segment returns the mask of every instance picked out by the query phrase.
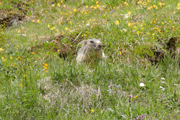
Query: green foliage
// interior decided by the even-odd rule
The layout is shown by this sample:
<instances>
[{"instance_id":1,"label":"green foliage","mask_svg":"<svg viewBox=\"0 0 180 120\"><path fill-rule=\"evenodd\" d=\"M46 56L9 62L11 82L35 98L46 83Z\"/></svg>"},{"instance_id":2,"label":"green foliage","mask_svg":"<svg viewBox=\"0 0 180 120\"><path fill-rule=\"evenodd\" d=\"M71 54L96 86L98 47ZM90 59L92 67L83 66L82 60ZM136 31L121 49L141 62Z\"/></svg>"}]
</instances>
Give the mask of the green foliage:
<instances>
[{"instance_id":1,"label":"green foliage","mask_svg":"<svg viewBox=\"0 0 180 120\"><path fill-rule=\"evenodd\" d=\"M180 24L178 20L180 16L179 12L180 8L177 1L143 0L136 0L132 1L126 0L101 0L97 1L93 0L76 1L72 0L17 0L15 4L21 4L25 3L23 9L26 16L23 20L16 25L5 28L1 28L0 35L0 108L0 119L180 119L179 108L179 85L180 87L179 76L180 72L179 67L179 55L174 58L166 53L166 57L156 65L152 65L147 57L156 57L152 51L157 48L162 50L167 49L165 45L170 38L175 37L179 37L179 33ZM91 38L101 39L104 46L103 50L108 58L96 65L76 64L76 49L79 42ZM65 44L72 50L68 52L66 60L59 58L57 50L59 47L53 42L59 42L59 44ZM10 10L15 13L21 14L15 6L14 0L5 0L0 3L0 8Z\"/></svg>"}]
</instances>

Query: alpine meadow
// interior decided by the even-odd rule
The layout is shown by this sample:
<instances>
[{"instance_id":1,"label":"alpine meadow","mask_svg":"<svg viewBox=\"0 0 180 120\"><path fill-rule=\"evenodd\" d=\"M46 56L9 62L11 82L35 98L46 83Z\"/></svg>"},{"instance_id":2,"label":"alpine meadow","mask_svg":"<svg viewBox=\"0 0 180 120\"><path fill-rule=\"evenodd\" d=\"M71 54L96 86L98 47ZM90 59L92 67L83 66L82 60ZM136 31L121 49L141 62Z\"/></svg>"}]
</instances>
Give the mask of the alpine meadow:
<instances>
[{"instance_id":1,"label":"alpine meadow","mask_svg":"<svg viewBox=\"0 0 180 120\"><path fill-rule=\"evenodd\" d=\"M0 120L92 120L180 120L180 34L180 0L83 0L0 0ZM94 39L99 44L105 59L95 64L91 64L77 63L76 59L78 50L83 45L79 44L88 39Z\"/></svg>"}]
</instances>

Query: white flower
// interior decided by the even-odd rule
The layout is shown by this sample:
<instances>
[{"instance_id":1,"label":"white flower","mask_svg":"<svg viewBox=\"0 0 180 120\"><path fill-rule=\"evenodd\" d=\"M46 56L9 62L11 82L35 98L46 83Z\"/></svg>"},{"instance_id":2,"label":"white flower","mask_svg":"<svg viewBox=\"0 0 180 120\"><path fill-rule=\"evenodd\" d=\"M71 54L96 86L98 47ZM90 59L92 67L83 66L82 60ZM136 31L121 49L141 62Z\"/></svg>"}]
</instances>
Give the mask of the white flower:
<instances>
[{"instance_id":1,"label":"white flower","mask_svg":"<svg viewBox=\"0 0 180 120\"><path fill-rule=\"evenodd\" d=\"M165 78L161 78L161 80L165 80Z\"/></svg>"},{"instance_id":2,"label":"white flower","mask_svg":"<svg viewBox=\"0 0 180 120\"><path fill-rule=\"evenodd\" d=\"M165 90L165 87L164 89L161 85L159 88L163 91Z\"/></svg>"},{"instance_id":3,"label":"white flower","mask_svg":"<svg viewBox=\"0 0 180 120\"><path fill-rule=\"evenodd\" d=\"M161 81L161 83L166 83L163 81Z\"/></svg>"},{"instance_id":4,"label":"white flower","mask_svg":"<svg viewBox=\"0 0 180 120\"><path fill-rule=\"evenodd\" d=\"M125 14L124 17L126 19L130 17L130 14Z\"/></svg>"},{"instance_id":5,"label":"white flower","mask_svg":"<svg viewBox=\"0 0 180 120\"><path fill-rule=\"evenodd\" d=\"M139 83L141 84L138 86L143 87L146 85L144 83Z\"/></svg>"}]
</instances>

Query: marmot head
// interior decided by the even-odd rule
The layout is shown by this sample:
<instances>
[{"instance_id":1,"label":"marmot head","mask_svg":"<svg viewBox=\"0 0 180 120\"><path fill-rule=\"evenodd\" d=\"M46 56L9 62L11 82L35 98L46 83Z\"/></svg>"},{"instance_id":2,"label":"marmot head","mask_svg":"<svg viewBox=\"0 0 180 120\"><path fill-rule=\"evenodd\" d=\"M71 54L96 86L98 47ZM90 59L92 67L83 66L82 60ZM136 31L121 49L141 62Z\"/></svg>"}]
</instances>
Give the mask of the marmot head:
<instances>
[{"instance_id":1,"label":"marmot head","mask_svg":"<svg viewBox=\"0 0 180 120\"><path fill-rule=\"evenodd\" d=\"M84 46L85 46L89 49L93 50L98 51L102 49L102 44L100 40L96 39L89 39L84 41Z\"/></svg>"}]
</instances>

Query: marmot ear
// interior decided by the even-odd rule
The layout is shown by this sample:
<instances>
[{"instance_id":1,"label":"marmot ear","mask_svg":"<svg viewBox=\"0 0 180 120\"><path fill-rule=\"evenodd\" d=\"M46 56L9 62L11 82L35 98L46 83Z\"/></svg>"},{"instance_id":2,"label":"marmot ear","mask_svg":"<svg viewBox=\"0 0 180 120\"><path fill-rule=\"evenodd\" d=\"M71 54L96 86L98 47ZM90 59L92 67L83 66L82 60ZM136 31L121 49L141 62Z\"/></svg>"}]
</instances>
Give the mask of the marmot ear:
<instances>
[{"instance_id":1,"label":"marmot ear","mask_svg":"<svg viewBox=\"0 0 180 120\"><path fill-rule=\"evenodd\" d=\"M86 41L85 39L84 44L87 44L87 40Z\"/></svg>"}]
</instances>

